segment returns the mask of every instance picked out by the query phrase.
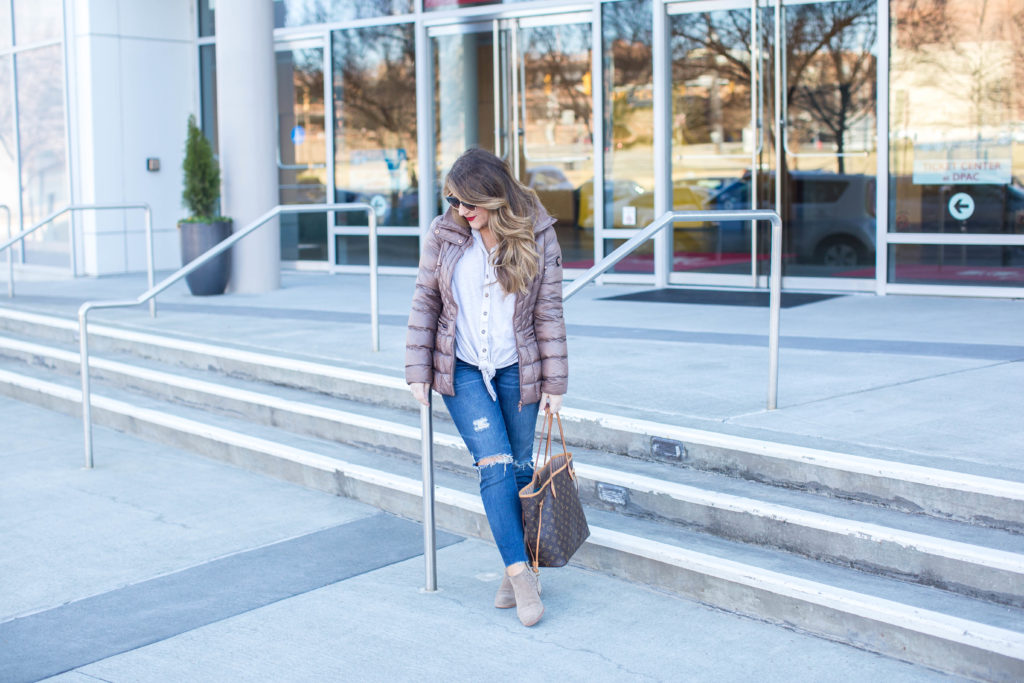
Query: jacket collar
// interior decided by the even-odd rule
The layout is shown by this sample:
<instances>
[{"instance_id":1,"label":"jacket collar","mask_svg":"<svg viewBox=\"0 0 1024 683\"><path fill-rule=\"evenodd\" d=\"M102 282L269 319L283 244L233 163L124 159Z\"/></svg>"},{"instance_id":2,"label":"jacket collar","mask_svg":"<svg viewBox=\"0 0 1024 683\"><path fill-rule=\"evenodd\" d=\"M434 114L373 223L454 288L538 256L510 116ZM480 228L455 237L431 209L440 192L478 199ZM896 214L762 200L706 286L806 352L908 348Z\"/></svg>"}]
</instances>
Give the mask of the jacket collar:
<instances>
[{"instance_id":1,"label":"jacket collar","mask_svg":"<svg viewBox=\"0 0 1024 683\"><path fill-rule=\"evenodd\" d=\"M471 228L467 225L462 225L454 220L454 208L449 208L440 218L436 226L439 237L449 242L457 244L461 243L471 236Z\"/></svg>"}]
</instances>

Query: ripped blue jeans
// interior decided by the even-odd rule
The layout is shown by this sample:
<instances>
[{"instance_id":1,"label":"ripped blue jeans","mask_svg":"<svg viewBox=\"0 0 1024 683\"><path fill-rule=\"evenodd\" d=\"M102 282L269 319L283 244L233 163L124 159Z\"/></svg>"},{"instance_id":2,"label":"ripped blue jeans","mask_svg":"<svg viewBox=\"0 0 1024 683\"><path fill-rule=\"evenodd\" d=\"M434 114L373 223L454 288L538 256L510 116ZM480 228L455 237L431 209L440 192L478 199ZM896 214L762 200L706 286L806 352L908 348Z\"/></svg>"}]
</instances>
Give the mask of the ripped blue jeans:
<instances>
[{"instance_id":1,"label":"ripped blue jeans","mask_svg":"<svg viewBox=\"0 0 1024 683\"><path fill-rule=\"evenodd\" d=\"M457 359L454 374L455 396L442 396L447 408L475 463L488 458L501 458L478 467L481 497L492 534L506 566L527 561L518 491L529 483L533 475L532 452L539 402L524 405L519 409L520 393L518 363L498 370L491 381L498 400L492 400L485 387L483 377L478 367Z\"/></svg>"}]
</instances>

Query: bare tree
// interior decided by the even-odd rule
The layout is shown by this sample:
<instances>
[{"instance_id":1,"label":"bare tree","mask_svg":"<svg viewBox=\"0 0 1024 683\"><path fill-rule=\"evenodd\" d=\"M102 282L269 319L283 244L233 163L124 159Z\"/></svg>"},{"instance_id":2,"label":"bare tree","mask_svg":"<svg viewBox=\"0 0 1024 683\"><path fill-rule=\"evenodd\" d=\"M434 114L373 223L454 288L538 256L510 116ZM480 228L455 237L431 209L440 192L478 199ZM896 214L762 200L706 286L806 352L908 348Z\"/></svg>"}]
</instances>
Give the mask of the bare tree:
<instances>
[{"instance_id":1,"label":"bare tree","mask_svg":"<svg viewBox=\"0 0 1024 683\"><path fill-rule=\"evenodd\" d=\"M415 65L415 43L412 25L400 25L354 29L336 32L334 53L335 75L334 97L336 114L345 130L358 131L376 146L385 148L405 146L416 138Z\"/></svg>"},{"instance_id":2,"label":"bare tree","mask_svg":"<svg viewBox=\"0 0 1024 683\"><path fill-rule=\"evenodd\" d=\"M839 174L845 171L846 136L852 126L873 114L877 95L877 59L874 53L877 40L877 24L874 11L876 0L850 0L844 2L807 5L796 8L789 32L799 35L825 35L827 39L817 44L815 54L804 61L803 78L789 81L789 102L791 107L802 109L816 125L826 129L835 141Z\"/></svg>"},{"instance_id":3,"label":"bare tree","mask_svg":"<svg viewBox=\"0 0 1024 683\"><path fill-rule=\"evenodd\" d=\"M843 2L814 3L790 6L785 9L785 85L790 106L799 108L818 125L827 128L836 139L839 153L843 151L846 134L852 125L873 113L875 90L876 8L878 0L847 0ZM752 29L749 10L732 10L673 16L673 75L675 83L708 81L704 115L692 110L700 107L700 102L683 103L688 121L696 124L695 137L707 140L714 125L726 132L740 128L750 119L747 104L752 86L750 45ZM766 10L761 16L757 40L762 58L760 77L765 81L766 99L774 97L774 80L769 76L774 72L773 15ZM843 157L837 157L840 173L843 169ZM723 89L718 88L721 81L729 85ZM769 126L769 137L775 135Z\"/></svg>"}]
</instances>

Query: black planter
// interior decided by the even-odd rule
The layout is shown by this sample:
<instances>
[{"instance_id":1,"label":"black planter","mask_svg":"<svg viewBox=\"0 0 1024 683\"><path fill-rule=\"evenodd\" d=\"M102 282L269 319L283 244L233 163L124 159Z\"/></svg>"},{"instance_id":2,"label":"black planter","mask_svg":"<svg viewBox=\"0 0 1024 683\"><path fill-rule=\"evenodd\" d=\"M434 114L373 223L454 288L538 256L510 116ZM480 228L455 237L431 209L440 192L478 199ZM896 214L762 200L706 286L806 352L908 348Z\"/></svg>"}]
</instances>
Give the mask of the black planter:
<instances>
[{"instance_id":1,"label":"black planter","mask_svg":"<svg viewBox=\"0 0 1024 683\"><path fill-rule=\"evenodd\" d=\"M183 222L179 223L180 240L183 265L186 265L232 234L232 224L230 220L210 223ZM231 250L229 249L185 277L191 294L197 296L219 295L224 293L231 274Z\"/></svg>"}]
</instances>

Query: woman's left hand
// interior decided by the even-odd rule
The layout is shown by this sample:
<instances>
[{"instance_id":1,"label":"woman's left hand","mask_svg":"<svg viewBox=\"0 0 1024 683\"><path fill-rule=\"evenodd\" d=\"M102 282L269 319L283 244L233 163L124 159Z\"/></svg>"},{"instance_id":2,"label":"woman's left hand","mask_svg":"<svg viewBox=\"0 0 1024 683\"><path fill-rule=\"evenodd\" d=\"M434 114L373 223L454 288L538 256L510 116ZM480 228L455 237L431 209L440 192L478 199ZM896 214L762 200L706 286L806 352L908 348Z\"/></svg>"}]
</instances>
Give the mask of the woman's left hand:
<instances>
[{"instance_id":1,"label":"woman's left hand","mask_svg":"<svg viewBox=\"0 0 1024 683\"><path fill-rule=\"evenodd\" d=\"M540 402L540 408L546 412L559 413L563 400L563 396L553 394L543 393Z\"/></svg>"}]
</instances>

